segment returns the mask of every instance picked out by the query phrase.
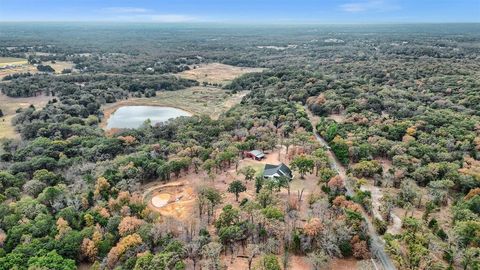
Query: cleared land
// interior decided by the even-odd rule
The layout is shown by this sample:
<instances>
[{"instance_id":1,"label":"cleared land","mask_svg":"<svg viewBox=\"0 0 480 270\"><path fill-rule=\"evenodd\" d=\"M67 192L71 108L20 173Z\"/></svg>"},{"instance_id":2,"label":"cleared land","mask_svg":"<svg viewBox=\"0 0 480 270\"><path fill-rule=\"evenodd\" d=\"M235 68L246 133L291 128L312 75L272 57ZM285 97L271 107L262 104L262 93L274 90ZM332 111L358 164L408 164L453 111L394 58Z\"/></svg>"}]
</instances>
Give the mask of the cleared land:
<instances>
[{"instance_id":1,"label":"cleared land","mask_svg":"<svg viewBox=\"0 0 480 270\"><path fill-rule=\"evenodd\" d=\"M196 200L197 198L194 188L186 182L176 181L166 184L152 187L145 192L144 199L150 209L159 213L163 216L171 217L182 220L185 220L189 219L196 208L197 204Z\"/></svg>"},{"instance_id":2,"label":"cleared land","mask_svg":"<svg viewBox=\"0 0 480 270\"><path fill-rule=\"evenodd\" d=\"M11 122L15 115L18 108L25 108L33 104L37 108L44 107L52 97L50 96L42 96L23 98L12 98L0 93L0 109L3 111L4 117L0 117L0 139L5 138L18 138L18 134L15 130Z\"/></svg>"},{"instance_id":3,"label":"cleared land","mask_svg":"<svg viewBox=\"0 0 480 270\"><path fill-rule=\"evenodd\" d=\"M74 64L72 62L66 61L57 61L54 63L47 62L43 63L46 65L50 65L55 71L55 73L59 74L65 69L73 69Z\"/></svg>"},{"instance_id":4,"label":"cleared land","mask_svg":"<svg viewBox=\"0 0 480 270\"><path fill-rule=\"evenodd\" d=\"M215 119L222 113L241 101L246 92L240 92L236 94L230 94L224 90L218 88L208 87L192 87L187 89L175 91L158 91L156 97L146 98L129 98L128 100L124 100L111 104L104 105L104 117L101 124L102 127L106 127L107 121L112 113L122 106L133 105L156 106L167 106L181 109L196 115L208 115Z\"/></svg>"},{"instance_id":5,"label":"cleared land","mask_svg":"<svg viewBox=\"0 0 480 270\"><path fill-rule=\"evenodd\" d=\"M206 82L212 84L220 84L224 85L227 84L235 78L247 73L257 72L261 72L265 69L261 68L239 67L217 63L210 63L208 64L204 64L192 66L190 67L191 69L180 73L177 75L183 78L196 80L201 83Z\"/></svg>"},{"instance_id":6,"label":"cleared land","mask_svg":"<svg viewBox=\"0 0 480 270\"><path fill-rule=\"evenodd\" d=\"M9 65L23 65L28 63L28 61L27 60L22 58L4 57L0 57L0 67L6 66Z\"/></svg>"},{"instance_id":7,"label":"cleared land","mask_svg":"<svg viewBox=\"0 0 480 270\"><path fill-rule=\"evenodd\" d=\"M7 65L16 65L13 67L6 68L4 69L0 69L0 80L4 78L5 76L17 73L26 73L28 72L33 73L37 73L39 72L35 66L28 64L27 60L22 61L24 62L16 62L15 64L11 64L14 62L8 62L11 63ZM73 69L74 64L72 62L64 61L56 61L55 63L47 62L42 63L45 65L49 65L54 69L56 74L60 74L64 69ZM4 66L6 65L2 63L2 58L0 58L0 67ZM13 59L19 59L17 58L10 58Z\"/></svg>"}]
</instances>

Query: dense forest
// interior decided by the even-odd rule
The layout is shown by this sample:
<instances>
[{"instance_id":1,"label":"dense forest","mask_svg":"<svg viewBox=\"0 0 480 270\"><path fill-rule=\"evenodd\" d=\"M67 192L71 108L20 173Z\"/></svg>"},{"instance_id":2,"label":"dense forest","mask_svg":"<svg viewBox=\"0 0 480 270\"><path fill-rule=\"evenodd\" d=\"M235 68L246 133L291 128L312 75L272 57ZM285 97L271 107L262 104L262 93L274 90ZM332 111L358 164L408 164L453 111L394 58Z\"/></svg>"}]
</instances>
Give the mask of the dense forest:
<instances>
[{"instance_id":1,"label":"dense forest","mask_svg":"<svg viewBox=\"0 0 480 270\"><path fill-rule=\"evenodd\" d=\"M27 58L30 64L45 65L52 61L72 61L76 72L11 74L0 82L1 93L10 97L52 96L46 107L31 106L17 110L13 123L20 138L0 140L0 269L73 269L86 264L95 269L223 269L241 253L249 269L291 269L289 257L307 257L313 269L324 269L333 258L369 259L376 256L368 226L370 222L384 241L385 250L398 269L480 269L480 29L477 24L258 27L182 26L145 25L73 24L68 25L44 24L37 26L0 24L0 56ZM248 92L241 101L215 120L204 114L178 118L152 126L147 122L139 128L107 133L99 125L103 117L102 106L131 98L156 96L159 91L175 91L201 85L197 81L180 78L176 75L197 65L216 62L243 67L263 67L265 71L242 75L223 87L227 93ZM224 192L207 183L228 170L236 170L245 152L254 149L270 151L285 149L290 166L303 181L313 181L320 191L311 193L305 198L293 192L289 179L266 180L246 166L238 170L238 179L228 184L228 193L234 194L236 200L228 200ZM196 187L197 205L195 215L187 223L164 217L149 208L142 195L145 186L157 181L167 183L191 173L205 178L206 184ZM327 153L330 148L346 169L346 180L330 166ZM324 148L314 139L317 131L330 147ZM238 199L248 188L254 191L255 197ZM395 217L401 219L401 229L392 232ZM383 194L375 203L374 188ZM347 186L355 187L352 195L347 190Z\"/></svg>"}]
</instances>

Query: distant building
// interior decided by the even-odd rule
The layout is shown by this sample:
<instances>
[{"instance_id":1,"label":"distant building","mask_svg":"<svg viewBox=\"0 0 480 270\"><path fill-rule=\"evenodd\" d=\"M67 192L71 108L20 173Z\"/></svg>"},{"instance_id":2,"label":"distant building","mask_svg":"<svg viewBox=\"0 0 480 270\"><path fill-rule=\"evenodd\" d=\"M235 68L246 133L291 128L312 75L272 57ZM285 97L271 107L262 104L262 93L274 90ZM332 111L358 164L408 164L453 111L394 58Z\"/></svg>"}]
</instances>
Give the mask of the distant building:
<instances>
[{"instance_id":1,"label":"distant building","mask_svg":"<svg viewBox=\"0 0 480 270\"><path fill-rule=\"evenodd\" d=\"M276 178L282 176L288 177L289 179L293 179L293 174L289 167L283 163L282 163L278 165L266 164L264 169L263 176L265 178Z\"/></svg>"},{"instance_id":2,"label":"distant building","mask_svg":"<svg viewBox=\"0 0 480 270\"><path fill-rule=\"evenodd\" d=\"M265 154L262 151L258 150L251 150L253 151L245 152L245 156L259 161L259 160L263 160L261 159L265 158Z\"/></svg>"}]
</instances>

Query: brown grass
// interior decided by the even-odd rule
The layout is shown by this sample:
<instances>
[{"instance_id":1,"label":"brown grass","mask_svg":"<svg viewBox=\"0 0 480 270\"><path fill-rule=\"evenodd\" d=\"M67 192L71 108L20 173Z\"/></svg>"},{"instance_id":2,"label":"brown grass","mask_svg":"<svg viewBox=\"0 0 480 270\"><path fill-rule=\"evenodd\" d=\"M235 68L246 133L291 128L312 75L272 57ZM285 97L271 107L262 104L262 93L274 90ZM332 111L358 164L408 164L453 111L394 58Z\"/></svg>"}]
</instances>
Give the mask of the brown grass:
<instances>
[{"instance_id":1,"label":"brown grass","mask_svg":"<svg viewBox=\"0 0 480 270\"><path fill-rule=\"evenodd\" d=\"M191 69L180 73L177 75L183 78L196 80L201 83L205 82L210 83L217 83L224 85L230 82L234 79L246 73L259 72L263 71L265 69L259 68L239 67L217 63L211 63L209 64L203 64L194 66L191 66Z\"/></svg>"},{"instance_id":2,"label":"brown grass","mask_svg":"<svg viewBox=\"0 0 480 270\"><path fill-rule=\"evenodd\" d=\"M57 61L54 63L49 63L51 62L44 63L50 65L55 71L55 73L59 74L65 69L73 69L74 64L72 63L74 62L64 61Z\"/></svg>"},{"instance_id":3,"label":"brown grass","mask_svg":"<svg viewBox=\"0 0 480 270\"><path fill-rule=\"evenodd\" d=\"M0 70L0 80L9 75L17 73L26 73L30 72L30 73L34 74L39 72L35 66L28 64L25 59L25 61L24 62L16 64L17 66L11 68L3 69ZM45 62L44 65L49 65L54 69L56 74L61 74L61 72L65 69L73 69L74 64L72 62L64 61L57 61L54 64L50 62ZM1 62L1 57L0 60L0 67L4 65Z\"/></svg>"},{"instance_id":4,"label":"brown grass","mask_svg":"<svg viewBox=\"0 0 480 270\"><path fill-rule=\"evenodd\" d=\"M23 65L28 63L28 61L27 60L22 58L4 57L0 57L0 67L8 65Z\"/></svg>"},{"instance_id":5,"label":"brown grass","mask_svg":"<svg viewBox=\"0 0 480 270\"><path fill-rule=\"evenodd\" d=\"M5 116L0 118L0 138L18 138L18 134L15 130L11 122L15 115L18 108L25 108L33 104L36 108L40 108L46 105L48 101L53 97L49 96L42 96L23 98L12 98L0 93L0 108L3 112Z\"/></svg>"}]
</instances>

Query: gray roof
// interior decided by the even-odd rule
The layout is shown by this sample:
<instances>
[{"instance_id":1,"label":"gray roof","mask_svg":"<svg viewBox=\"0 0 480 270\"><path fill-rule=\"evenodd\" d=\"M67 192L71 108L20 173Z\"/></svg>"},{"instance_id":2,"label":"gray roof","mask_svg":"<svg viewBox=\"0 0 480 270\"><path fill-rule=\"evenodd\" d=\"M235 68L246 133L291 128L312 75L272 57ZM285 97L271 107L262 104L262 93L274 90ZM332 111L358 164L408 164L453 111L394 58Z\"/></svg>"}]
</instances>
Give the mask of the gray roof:
<instances>
[{"instance_id":1,"label":"gray roof","mask_svg":"<svg viewBox=\"0 0 480 270\"><path fill-rule=\"evenodd\" d=\"M261 158L265 156L263 152L258 150L253 150L248 153L250 153L255 156L259 158Z\"/></svg>"},{"instance_id":2,"label":"gray roof","mask_svg":"<svg viewBox=\"0 0 480 270\"><path fill-rule=\"evenodd\" d=\"M263 175L269 177L273 176L273 175L277 174L281 176L285 176L291 178L293 177L292 171L283 163L282 163L278 165L266 164L265 166Z\"/></svg>"}]
</instances>

